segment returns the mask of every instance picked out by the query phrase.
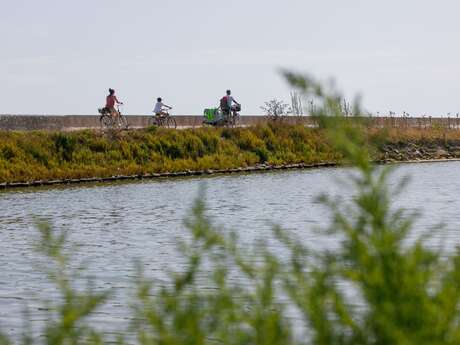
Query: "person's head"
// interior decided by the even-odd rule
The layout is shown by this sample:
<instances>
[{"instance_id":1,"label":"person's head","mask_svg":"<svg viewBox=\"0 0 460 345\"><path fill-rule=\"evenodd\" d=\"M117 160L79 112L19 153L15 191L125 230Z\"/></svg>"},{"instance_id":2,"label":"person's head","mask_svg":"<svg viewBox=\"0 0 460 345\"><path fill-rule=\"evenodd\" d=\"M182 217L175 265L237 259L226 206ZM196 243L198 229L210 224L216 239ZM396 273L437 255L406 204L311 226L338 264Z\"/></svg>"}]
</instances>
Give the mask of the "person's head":
<instances>
[{"instance_id":1,"label":"person's head","mask_svg":"<svg viewBox=\"0 0 460 345\"><path fill-rule=\"evenodd\" d=\"M109 94L112 95L115 93L115 90L111 88L109 88Z\"/></svg>"},{"instance_id":2,"label":"person's head","mask_svg":"<svg viewBox=\"0 0 460 345\"><path fill-rule=\"evenodd\" d=\"M231 90L227 90L226 93L227 95L231 95Z\"/></svg>"},{"instance_id":3,"label":"person's head","mask_svg":"<svg viewBox=\"0 0 460 345\"><path fill-rule=\"evenodd\" d=\"M162 98L160 97L158 97L157 100L157 102L162 102Z\"/></svg>"}]
</instances>

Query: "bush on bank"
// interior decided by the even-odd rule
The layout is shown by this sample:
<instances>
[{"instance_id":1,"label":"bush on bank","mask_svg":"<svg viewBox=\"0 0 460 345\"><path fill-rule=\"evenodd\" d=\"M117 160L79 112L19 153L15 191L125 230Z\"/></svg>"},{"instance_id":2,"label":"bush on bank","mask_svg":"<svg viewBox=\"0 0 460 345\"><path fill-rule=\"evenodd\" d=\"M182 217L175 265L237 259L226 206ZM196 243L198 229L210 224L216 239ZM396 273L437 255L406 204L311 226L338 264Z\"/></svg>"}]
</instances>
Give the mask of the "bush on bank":
<instances>
[{"instance_id":1,"label":"bush on bank","mask_svg":"<svg viewBox=\"0 0 460 345\"><path fill-rule=\"evenodd\" d=\"M341 154L336 151L327 138L323 129L279 123L271 123L247 128L203 128L176 130L151 127L143 130L135 130L118 133L103 133L95 131L59 132L34 131L28 132L12 132L0 131L0 183L9 182L97 177L185 171L189 170L226 169L253 166L259 164L278 165L298 163L341 162ZM373 160L403 160L460 157L460 132L438 129L385 128L381 129L364 129L367 134L366 145L374 146Z\"/></svg>"},{"instance_id":2,"label":"bush on bank","mask_svg":"<svg viewBox=\"0 0 460 345\"><path fill-rule=\"evenodd\" d=\"M310 163L338 160L338 156L318 130L306 128L302 126L274 125L266 125L247 128L204 128L176 130L151 127L147 129L108 134L93 131L63 132L46 132L42 131L22 132L0 132L0 182L4 182L109 176L211 169L223 169L252 166L263 163L269 164Z\"/></svg>"}]
</instances>

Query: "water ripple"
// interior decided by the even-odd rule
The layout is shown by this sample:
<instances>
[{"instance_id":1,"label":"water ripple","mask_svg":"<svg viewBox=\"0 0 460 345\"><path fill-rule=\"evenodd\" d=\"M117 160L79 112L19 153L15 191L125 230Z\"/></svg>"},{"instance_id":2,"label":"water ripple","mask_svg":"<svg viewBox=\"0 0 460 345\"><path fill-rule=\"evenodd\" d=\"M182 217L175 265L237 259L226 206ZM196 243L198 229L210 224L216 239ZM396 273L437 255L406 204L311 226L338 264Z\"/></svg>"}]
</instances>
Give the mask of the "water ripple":
<instances>
[{"instance_id":1,"label":"water ripple","mask_svg":"<svg viewBox=\"0 0 460 345\"><path fill-rule=\"evenodd\" d=\"M26 303L31 307L30 314L34 323L42 322L46 307L38 301L58 299L57 291L37 269L37 265L44 263L33 250L38 235L34 225L37 219L49 219L56 228L68 230L70 246L78 242L75 269L83 262L87 263L87 275L95 277L94 286L98 289L115 288L114 297L93 317L95 323L110 334L125 326L129 309L128 298L134 295L133 281L137 278L134 259L142 260L145 265L145 273L161 284L165 283L168 270L180 270L185 263L177 251L177 240L187 239L189 235L182 222L187 215L201 185L205 184L209 216L228 229L237 229L242 243L252 243L259 238L270 239L272 224L281 224L287 231L297 234L307 243L318 248L337 246L335 239L327 239L315 229L326 226L329 213L316 199L320 193L341 194L347 201L353 196L343 182L349 179L349 169L330 168L257 174L220 176L208 178L189 178L169 180L53 187L0 192L0 265L2 269L0 279L0 324L8 333L15 334L22 325L21 320ZM448 251L459 243L460 207L460 183L457 172L460 167L460 162L415 165L401 165L396 171L392 184L405 174L414 176L408 188L399 198L396 204L412 211L419 211L423 214L416 219L414 237L442 222L447 222L445 229L431 239L429 244L434 247L445 246ZM275 241L269 241L270 249L283 251Z\"/></svg>"}]
</instances>

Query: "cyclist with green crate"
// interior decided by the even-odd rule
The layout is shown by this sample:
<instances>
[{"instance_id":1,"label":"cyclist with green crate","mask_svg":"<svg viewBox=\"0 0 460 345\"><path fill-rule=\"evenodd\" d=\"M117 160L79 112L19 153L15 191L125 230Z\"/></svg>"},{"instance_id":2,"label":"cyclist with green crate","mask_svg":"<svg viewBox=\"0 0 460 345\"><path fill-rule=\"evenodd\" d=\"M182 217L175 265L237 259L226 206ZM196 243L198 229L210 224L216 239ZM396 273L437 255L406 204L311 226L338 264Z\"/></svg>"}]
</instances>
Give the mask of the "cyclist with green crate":
<instances>
[{"instance_id":1,"label":"cyclist with green crate","mask_svg":"<svg viewBox=\"0 0 460 345\"><path fill-rule=\"evenodd\" d=\"M220 107L222 111L225 115L230 115L230 112L234 112L233 113L237 112L241 110L241 105L235 100L231 94L231 90L227 90L225 96L221 98L220 103Z\"/></svg>"}]
</instances>

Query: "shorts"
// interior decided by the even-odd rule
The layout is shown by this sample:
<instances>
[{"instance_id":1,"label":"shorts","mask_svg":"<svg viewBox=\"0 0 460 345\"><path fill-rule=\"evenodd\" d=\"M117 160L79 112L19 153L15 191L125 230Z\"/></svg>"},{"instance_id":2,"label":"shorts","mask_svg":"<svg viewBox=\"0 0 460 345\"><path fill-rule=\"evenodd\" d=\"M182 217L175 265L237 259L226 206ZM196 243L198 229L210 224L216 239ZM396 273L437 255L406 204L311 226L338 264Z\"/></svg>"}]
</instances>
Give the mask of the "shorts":
<instances>
[{"instance_id":1,"label":"shorts","mask_svg":"<svg viewBox=\"0 0 460 345\"><path fill-rule=\"evenodd\" d=\"M111 114L118 114L118 111L114 108L116 107L106 107L107 111Z\"/></svg>"}]
</instances>

